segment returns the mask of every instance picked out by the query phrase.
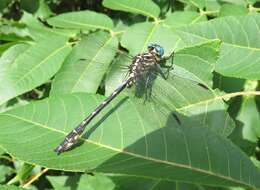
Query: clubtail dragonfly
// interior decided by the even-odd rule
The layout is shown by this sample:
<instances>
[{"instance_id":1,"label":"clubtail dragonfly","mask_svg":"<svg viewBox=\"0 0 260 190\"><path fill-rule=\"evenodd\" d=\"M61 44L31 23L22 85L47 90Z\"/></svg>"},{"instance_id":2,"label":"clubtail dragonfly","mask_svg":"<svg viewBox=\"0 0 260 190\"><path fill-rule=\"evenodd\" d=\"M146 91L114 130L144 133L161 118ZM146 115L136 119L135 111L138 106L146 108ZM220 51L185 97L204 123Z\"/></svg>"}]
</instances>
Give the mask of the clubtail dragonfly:
<instances>
[{"instance_id":1,"label":"clubtail dragonfly","mask_svg":"<svg viewBox=\"0 0 260 190\"><path fill-rule=\"evenodd\" d=\"M145 83L145 88L148 88L150 81L152 80L150 76L152 76L151 74L156 72L161 74L165 79L166 77L162 70L161 65L166 59L173 58L173 54L168 57L164 57L164 48L157 44L151 44L147 46L148 52L142 53L137 55L132 58L132 63L128 67L128 71L126 79L122 83L117 89L100 104L96 108L93 112L88 115L77 127L73 129L57 147L54 151L59 154L71 148L78 140L84 131L86 127L105 107L118 95L126 88L130 88L134 85L140 83Z\"/></svg>"}]
</instances>

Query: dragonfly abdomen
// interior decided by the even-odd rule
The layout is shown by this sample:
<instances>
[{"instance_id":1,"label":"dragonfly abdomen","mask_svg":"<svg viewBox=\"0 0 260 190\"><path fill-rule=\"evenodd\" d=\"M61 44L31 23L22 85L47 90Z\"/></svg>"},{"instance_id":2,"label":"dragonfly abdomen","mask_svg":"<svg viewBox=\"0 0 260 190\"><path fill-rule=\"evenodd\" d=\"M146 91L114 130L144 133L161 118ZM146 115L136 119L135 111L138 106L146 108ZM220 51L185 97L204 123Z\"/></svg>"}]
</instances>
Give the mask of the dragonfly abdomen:
<instances>
[{"instance_id":1,"label":"dragonfly abdomen","mask_svg":"<svg viewBox=\"0 0 260 190\"><path fill-rule=\"evenodd\" d=\"M63 141L54 151L58 154L67 150L71 148L78 140L83 132L85 128L97 114L101 111L118 95L123 89L127 87L128 83L132 82L132 78L129 78L125 81L124 81L122 85L121 85L108 97L100 104L97 106L95 110L91 113L74 129L67 135Z\"/></svg>"},{"instance_id":2,"label":"dragonfly abdomen","mask_svg":"<svg viewBox=\"0 0 260 190\"><path fill-rule=\"evenodd\" d=\"M96 109L83 120L76 128L71 131L59 145L55 148L55 153L56 151L58 155L59 154L69 149L75 144L82 134L87 125L91 122L91 120L109 104L117 95L127 87L130 87L140 79L143 77L141 77L146 71L150 71L151 67L157 64L158 60L162 58L164 52L162 47L156 44L152 44L148 46L148 50L149 52L137 55L133 58L132 63L129 67L129 74L127 79L108 97L100 104L96 107Z\"/></svg>"}]
</instances>

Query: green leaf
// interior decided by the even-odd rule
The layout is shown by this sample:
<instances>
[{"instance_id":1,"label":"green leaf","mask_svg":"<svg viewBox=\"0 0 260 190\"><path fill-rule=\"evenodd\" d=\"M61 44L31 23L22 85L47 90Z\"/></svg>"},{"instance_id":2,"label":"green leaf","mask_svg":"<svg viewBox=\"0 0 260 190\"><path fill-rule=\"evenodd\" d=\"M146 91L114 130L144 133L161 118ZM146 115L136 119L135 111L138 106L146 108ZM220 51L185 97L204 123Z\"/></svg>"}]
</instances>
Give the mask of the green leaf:
<instances>
[{"instance_id":1,"label":"green leaf","mask_svg":"<svg viewBox=\"0 0 260 190\"><path fill-rule=\"evenodd\" d=\"M47 176L47 178L50 182L55 190L69 190L73 188L69 186L66 186L66 182L69 182L68 180L69 176ZM71 183L71 180L70 182Z\"/></svg>"},{"instance_id":2,"label":"green leaf","mask_svg":"<svg viewBox=\"0 0 260 190\"><path fill-rule=\"evenodd\" d=\"M93 176L91 175L86 175L62 176L47 176L48 179L51 183L55 190L57 189L60 190L67 190L71 189L84 190L86 189L91 190L96 190L96 189L100 190L104 189L105 190L114 190L115 188L115 184L113 183L111 179L110 180L107 176L100 174L94 174Z\"/></svg>"},{"instance_id":3,"label":"green leaf","mask_svg":"<svg viewBox=\"0 0 260 190\"><path fill-rule=\"evenodd\" d=\"M224 4L221 8L219 14L220 17L229 16L247 15L249 11L248 10L246 7L240 5L228 4Z\"/></svg>"},{"instance_id":4,"label":"green leaf","mask_svg":"<svg viewBox=\"0 0 260 190\"><path fill-rule=\"evenodd\" d=\"M206 1L207 0L180 0L192 6L194 6L198 8L203 9L205 7Z\"/></svg>"},{"instance_id":5,"label":"green leaf","mask_svg":"<svg viewBox=\"0 0 260 190\"><path fill-rule=\"evenodd\" d=\"M8 182L9 186L10 184L14 184L20 181L24 181L27 177L29 177L31 173L35 166L30 164L24 163L22 165L17 172L16 176L14 177L9 181Z\"/></svg>"},{"instance_id":6,"label":"green leaf","mask_svg":"<svg viewBox=\"0 0 260 190\"><path fill-rule=\"evenodd\" d=\"M12 168L8 166L2 165L0 165L0 183L3 183L6 179L7 176L12 174Z\"/></svg>"},{"instance_id":7,"label":"green leaf","mask_svg":"<svg viewBox=\"0 0 260 190\"><path fill-rule=\"evenodd\" d=\"M75 46L70 54L65 61L65 63L57 74L52 84L52 94L57 94L77 92L90 92L95 93L97 90L111 62L114 57L116 52L114 50L118 47L118 42L116 37L102 31L95 33L91 34L85 38L83 38L81 42Z\"/></svg>"},{"instance_id":8,"label":"green leaf","mask_svg":"<svg viewBox=\"0 0 260 190\"><path fill-rule=\"evenodd\" d=\"M42 19L48 18L50 16L54 15L54 14L50 9L44 0L40 0L39 3L39 7L36 13L36 16Z\"/></svg>"},{"instance_id":9,"label":"green leaf","mask_svg":"<svg viewBox=\"0 0 260 190\"><path fill-rule=\"evenodd\" d=\"M21 9L27 11L27 12L31 12L32 13L36 11L39 5L39 1L31 0L21 0L20 3Z\"/></svg>"},{"instance_id":10,"label":"green leaf","mask_svg":"<svg viewBox=\"0 0 260 190\"><path fill-rule=\"evenodd\" d=\"M141 52L147 51L147 45L150 43L156 43L161 45L165 50L165 55L168 56L172 53L174 49L178 48L183 47L182 41L180 39L177 35L172 32L170 28L165 27L161 24L158 24L146 22L144 23L140 23L132 25L134 26L129 27L127 31L123 34L121 41L122 46L123 46L128 49L131 55L135 55Z\"/></svg>"},{"instance_id":11,"label":"green leaf","mask_svg":"<svg viewBox=\"0 0 260 190\"><path fill-rule=\"evenodd\" d=\"M197 12L189 11L182 12L184 11L177 11L173 13L172 12L169 16L168 14L164 22L165 25L170 27L173 28L177 28L186 25L198 22L205 21L207 20L207 17L205 15L201 15Z\"/></svg>"},{"instance_id":12,"label":"green leaf","mask_svg":"<svg viewBox=\"0 0 260 190\"><path fill-rule=\"evenodd\" d=\"M69 131L73 128L101 101L100 97L86 94L73 94L60 97L55 97L34 103L0 114L0 144L8 153L21 160L53 169L59 169L71 171L92 171L134 175L170 181L177 181L223 186L242 186L250 188L260 188L260 172L244 154L228 140L205 128L196 127L196 122L191 125L183 125L179 127L176 121L171 117L163 119L162 115L149 105L140 105L131 99L118 98L101 113L88 127L88 132L84 134L80 145L69 151L57 156L53 150Z\"/></svg>"},{"instance_id":13,"label":"green leaf","mask_svg":"<svg viewBox=\"0 0 260 190\"><path fill-rule=\"evenodd\" d=\"M0 38L1 40L10 41L21 41L28 40L30 39L30 35L28 29L26 28L22 25L18 23L14 22L8 22L0 21L1 25L0 26Z\"/></svg>"},{"instance_id":14,"label":"green leaf","mask_svg":"<svg viewBox=\"0 0 260 190\"><path fill-rule=\"evenodd\" d=\"M255 158L251 158L252 161L256 166L257 167L260 169L260 161Z\"/></svg>"},{"instance_id":15,"label":"green leaf","mask_svg":"<svg viewBox=\"0 0 260 190\"><path fill-rule=\"evenodd\" d=\"M0 155L4 154L5 152L0 146Z\"/></svg>"},{"instance_id":16,"label":"green leaf","mask_svg":"<svg viewBox=\"0 0 260 190\"><path fill-rule=\"evenodd\" d=\"M6 63L11 61L8 58L7 60L3 58L4 56L0 59L0 64L8 65L4 67L0 67L0 104L1 104L9 100L42 84L48 80L57 72L66 56L70 51L70 46L67 42L67 38L56 36L50 36L43 41L36 43L34 43L23 52L17 56L12 58L12 63Z\"/></svg>"},{"instance_id":17,"label":"green leaf","mask_svg":"<svg viewBox=\"0 0 260 190\"><path fill-rule=\"evenodd\" d=\"M97 174L93 175L95 176L87 175L82 175L78 184L78 190L86 190L84 189L94 190L98 189L99 190L113 190L115 189L115 185L112 180L107 177L105 175Z\"/></svg>"},{"instance_id":18,"label":"green leaf","mask_svg":"<svg viewBox=\"0 0 260 190\"><path fill-rule=\"evenodd\" d=\"M259 138L260 138L260 128L258 127L260 124L260 117L254 97L246 96L247 97L243 97L242 106L239 112L237 119L243 123L243 138L249 140L249 141L257 143Z\"/></svg>"},{"instance_id":19,"label":"green leaf","mask_svg":"<svg viewBox=\"0 0 260 190\"><path fill-rule=\"evenodd\" d=\"M225 76L240 78L251 79L259 79L259 72L260 68L259 59L260 53L259 49L260 45L260 39L258 38L259 32L260 22L258 22L260 18L260 14L256 14L256 15L236 17L226 17L218 19L213 20L208 22L200 23L192 25L185 27L178 28L178 33L183 41L187 44L193 45L209 39L219 39L223 42L220 51L220 57L217 64L215 70Z\"/></svg>"},{"instance_id":20,"label":"green leaf","mask_svg":"<svg viewBox=\"0 0 260 190\"><path fill-rule=\"evenodd\" d=\"M221 75L217 73L214 76L214 88L217 88L221 90L229 93L234 92L243 91L245 80L246 79L239 79L231 77L226 77Z\"/></svg>"},{"instance_id":21,"label":"green leaf","mask_svg":"<svg viewBox=\"0 0 260 190\"><path fill-rule=\"evenodd\" d=\"M11 1L12 0L3 0L1 1L0 2L0 8L1 12L6 8Z\"/></svg>"},{"instance_id":22,"label":"green leaf","mask_svg":"<svg viewBox=\"0 0 260 190\"><path fill-rule=\"evenodd\" d=\"M208 87L212 87L212 81L213 75L212 73L219 56L219 49L221 44L219 40L211 40L211 41L187 48L182 49L174 54L174 65L184 68L187 72L192 73L193 77L192 79L208 86Z\"/></svg>"},{"instance_id":23,"label":"green leaf","mask_svg":"<svg viewBox=\"0 0 260 190\"><path fill-rule=\"evenodd\" d=\"M111 30L113 27L113 23L111 19L107 16L103 14L94 12L92 11L80 11L76 12L64 13L54 17L47 19L48 24L52 25L52 26L70 29L90 30L100 29L107 30Z\"/></svg>"},{"instance_id":24,"label":"green leaf","mask_svg":"<svg viewBox=\"0 0 260 190\"><path fill-rule=\"evenodd\" d=\"M11 185L0 185L0 188L3 190L26 190L26 189L19 187Z\"/></svg>"},{"instance_id":25,"label":"green leaf","mask_svg":"<svg viewBox=\"0 0 260 190\"><path fill-rule=\"evenodd\" d=\"M135 189L136 190L150 189L161 190L159 189L168 190L204 190L204 189L201 185L193 184L186 184L181 182L169 181L159 179L142 177L140 176L128 175L126 174L122 175L118 174L118 175L111 174L107 174L120 189L129 190Z\"/></svg>"},{"instance_id":26,"label":"green leaf","mask_svg":"<svg viewBox=\"0 0 260 190\"><path fill-rule=\"evenodd\" d=\"M119 10L127 12L139 14L149 17L154 18L152 19L157 20L158 15L159 17L160 10L158 6L150 0L141 0L143 1L137 0L104 0L103 2L103 6L115 10Z\"/></svg>"},{"instance_id":27,"label":"green leaf","mask_svg":"<svg viewBox=\"0 0 260 190\"><path fill-rule=\"evenodd\" d=\"M16 45L15 45L9 48L1 57L0 61L1 65L1 69L3 70L7 70L12 64L18 56L26 51L29 47L29 45L27 44L18 44Z\"/></svg>"},{"instance_id":28,"label":"green leaf","mask_svg":"<svg viewBox=\"0 0 260 190\"><path fill-rule=\"evenodd\" d=\"M232 4L243 5L246 6L248 2L248 1L244 1L244 0L222 0L223 2L226 2L226 3L232 3ZM250 0L249 1L250 1Z\"/></svg>"},{"instance_id":29,"label":"green leaf","mask_svg":"<svg viewBox=\"0 0 260 190\"><path fill-rule=\"evenodd\" d=\"M57 36L61 36L57 38L70 38L71 36L75 36L76 32L77 32L76 30L60 29L53 28L47 27L41 22L38 19L38 18L26 12L24 12L20 22L26 24L28 29L29 29L30 35L35 41L44 41L49 38Z\"/></svg>"},{"instance_id":30,"label":"green leaf","mask_svg":"<svg viewBox=\"0 0 260 190\"><path fill-rule=\"evenodd\" d=\"M12 46L16 45L18 43L16 42L6 42L8 43L4 43L3 45L0 45L0 55L1 57L3 53Z\"/></svg>"}]
</instances>

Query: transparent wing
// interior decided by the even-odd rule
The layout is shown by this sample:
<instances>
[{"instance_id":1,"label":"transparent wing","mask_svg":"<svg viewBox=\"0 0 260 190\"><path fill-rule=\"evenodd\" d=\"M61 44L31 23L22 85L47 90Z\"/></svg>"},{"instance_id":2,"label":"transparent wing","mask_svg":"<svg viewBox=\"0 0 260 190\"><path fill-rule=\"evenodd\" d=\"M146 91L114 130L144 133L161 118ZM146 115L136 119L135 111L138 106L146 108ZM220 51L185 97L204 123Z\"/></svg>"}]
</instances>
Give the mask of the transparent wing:
<instances>
[{"instance_id":1,"label":"transparent wing","mask_svg":"<svg viewBox=\"0 0 260 190\"><path fill-rule=\"evenodd\" d=\"M104 49L108 51L108 53L115 55L119 54L124 56L129 59L132 59L133 57L132 55L128 54L127 49L125 49L121 46L120 45L119 40L117 36L114 36L106 32L102 32L107 34L105 37L101 35L92 35L100 32L93 32L95 33L86 34L82 33L81 36L81 40L83 40L87 38L89 39L89 46L86 50L86 52L92 51L95 53ZM108 61L105 59L100 59L98 56L94 57L90 56L87 54L82 54L80 57L81 60L91 60L98 63L104 62ZM115 38L117 39L117 43L111 43ZM92 36L91 37L91 38L88 37Z\"/></svg>"},{"instance_id":2,"label":"transparent wing","mask_svg":"<svg viewBox=\"0 0 260 190\"><path fill-rule=\"evenodd\" d=\"M199 74L193 73L186 69L177 65L173 65L173 67L170 71L168 68L162 68L165 75L163 76L155 70L152 71L148 74L142 76L136 85L125 91L128 95L128 96L136 98L136 101L142 104L148 103L152 103L156 109L163 113L164 117L169 117L169 115L173 116L177 123L181 124L189 122L196 122L201 124L201 126L206 126L212 128L219 133L224 134L226 137L232 131L233 123L226 110L225 102L220 98L221 94L217 91L212 89L207 81L204 81L202 77ZM119 75L120 69L115 67L126 63L122 58L117 61L107 76L106 83L106 93L110 95L110 90L114 89L123 79L122 71ZM219 122L214 122L216 120Z\"/></svg>"}]
</instances>

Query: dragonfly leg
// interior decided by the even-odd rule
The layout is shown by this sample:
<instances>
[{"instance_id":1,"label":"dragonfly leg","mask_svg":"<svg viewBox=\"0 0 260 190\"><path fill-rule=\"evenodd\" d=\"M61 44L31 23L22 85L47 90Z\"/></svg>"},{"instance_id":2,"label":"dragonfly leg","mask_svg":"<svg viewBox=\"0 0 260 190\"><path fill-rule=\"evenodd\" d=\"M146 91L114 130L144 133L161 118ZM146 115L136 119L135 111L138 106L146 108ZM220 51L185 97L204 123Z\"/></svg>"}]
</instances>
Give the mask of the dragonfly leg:
<instances>
[{"instance_id":1,"label":"dragonfly leg","mask_svg":"<svg viewBox=\"0 0 260 190\"><path fill-rule=\"evenodd\" d=\"M167 68L167 71L165 72L164 73L162 67L158 64L156 64L155 67L156 71L166 80L168 78L169 72Z\"/></svg>"}]
</instances>

